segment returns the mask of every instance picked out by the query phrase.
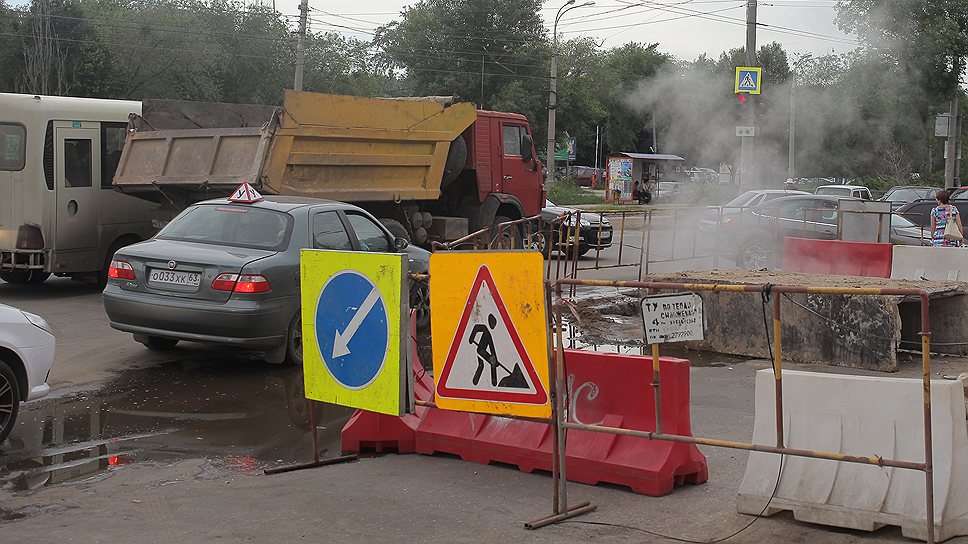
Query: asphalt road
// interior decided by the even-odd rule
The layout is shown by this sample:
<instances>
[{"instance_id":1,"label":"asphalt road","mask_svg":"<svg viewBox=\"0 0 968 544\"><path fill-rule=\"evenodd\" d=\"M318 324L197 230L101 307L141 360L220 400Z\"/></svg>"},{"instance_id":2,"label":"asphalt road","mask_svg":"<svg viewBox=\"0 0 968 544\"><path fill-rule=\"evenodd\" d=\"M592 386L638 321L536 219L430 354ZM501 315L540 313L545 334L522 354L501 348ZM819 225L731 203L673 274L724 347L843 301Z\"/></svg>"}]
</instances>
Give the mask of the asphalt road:
<instances>
[{"instance_id":1,"label":"asphalt road","mask_svg":"<svg viewBox=\"0 0 968 544\"><path fill-rule=\"evenodd\" d=\"M745 468L745 451L703 447L710 473L707 484L683 487L663 498L642 497L619 487L569 485L571 501L592 500L600 509L576 521L604 524L566 523L527 533L520 523L551 513L551 480L546 474L526 474L504 466L484 466L439 456L393 455L364 458L358 462L270 476L262 475L262 468L308 461L312 455L299 369L270 366L250 355L185 343L165 353L151 352L109 327L95 287L54 278L42 286L26 287L0 284L0 301L44 316L51 324L59 341L56 362L49 381L54 390L50 398L24 406L20 423L0 449L0 532L3 542L51 541L60 542L292 542L305 539L357 542L396 540L403 542L665 542L643 530L697 540L718 539L745 527L753 518L735 513L735 495ZM753 422L753 374L770 363L694 354L696 362L691 372L691 416L695 435L749 441ZM905 542L898 529L889 527L872 534L832 529L798 522L786 513L759 520L730 541L735 542ZM326 405L319 410L322 442L332 456L338 449L338 432L350 411ZM963 362L949 358L939 362L938 372L954 371ZM681 242L657 235L670 250ZM624 269L612 269L606 273L629 278ZM617 247L605 253L617 263ZM915 364L901 374L917 376Z\"/></svg>"}]
</instances>

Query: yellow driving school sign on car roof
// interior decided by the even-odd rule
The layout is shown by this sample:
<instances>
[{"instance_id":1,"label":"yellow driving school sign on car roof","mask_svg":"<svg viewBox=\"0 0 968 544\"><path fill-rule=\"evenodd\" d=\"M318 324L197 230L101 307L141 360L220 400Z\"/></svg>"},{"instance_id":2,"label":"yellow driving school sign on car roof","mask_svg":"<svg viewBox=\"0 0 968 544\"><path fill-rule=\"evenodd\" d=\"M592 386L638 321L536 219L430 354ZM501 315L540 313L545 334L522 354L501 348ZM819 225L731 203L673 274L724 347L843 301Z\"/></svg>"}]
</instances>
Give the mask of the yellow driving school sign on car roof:
<instances>
[{"instance_id":1,"label":"yellow driving school sign on car roof","mask_svg":"<svg viewBox=\"0 0 968 544\"><path fill-rule=\"evenodd\" d=\"M392 415L406 414L411 404L410 369L408 363L410 340L406 291L408 269L406 255L400 254L315 250L305 249L300 252L300 268L305 391L309 399Z\"/></svg>"},{"instance_id":2,"label":"yellow driving school sign on car roof","mask_svg":"<svg viewBox=\"0 0 968 544\"><path fill-rule=\"evenodd\" d=\"M541 253L526 251L500 251L470 252L436 252L430 258L430 293L433 360L436 404L443 409L529 417L551 417L547 338L547 320L543 274L543 259Z\"/></svg>"}]
</instances>

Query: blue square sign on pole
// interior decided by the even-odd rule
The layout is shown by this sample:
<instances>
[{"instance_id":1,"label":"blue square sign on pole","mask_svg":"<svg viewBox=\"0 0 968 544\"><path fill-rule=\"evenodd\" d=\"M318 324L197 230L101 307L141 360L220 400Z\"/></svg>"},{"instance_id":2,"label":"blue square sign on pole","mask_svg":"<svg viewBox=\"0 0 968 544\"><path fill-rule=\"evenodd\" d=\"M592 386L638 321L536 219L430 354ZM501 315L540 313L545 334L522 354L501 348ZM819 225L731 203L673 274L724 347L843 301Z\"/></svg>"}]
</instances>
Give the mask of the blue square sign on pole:
<instances>
[{"instance_id":1,"label":"blue square sign on pole","mask_svg":"<svg viewBox=\"0 0 968 544\"><path fill-rule=\"evenodd\" d=\"M743 93L759 95L761 91L762 68L756 67L737 67L735 72L734 93Z\"/></svg>"}]
</instances>

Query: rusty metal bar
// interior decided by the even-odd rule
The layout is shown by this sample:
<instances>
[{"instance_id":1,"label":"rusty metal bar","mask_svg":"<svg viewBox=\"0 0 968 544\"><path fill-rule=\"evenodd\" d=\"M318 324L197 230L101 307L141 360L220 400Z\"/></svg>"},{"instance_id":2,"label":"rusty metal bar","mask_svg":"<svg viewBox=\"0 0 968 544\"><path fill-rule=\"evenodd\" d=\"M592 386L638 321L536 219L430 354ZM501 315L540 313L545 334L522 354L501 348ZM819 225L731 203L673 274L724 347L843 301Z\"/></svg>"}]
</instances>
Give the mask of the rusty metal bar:
<instances>
[{"instance_id":1,"label":"rusty metal bar","mask_svg":"<svg viewBox=\"0 0 968 544\"><path fill-rule=\"evenodd\" d=\"M931 370L930 355L930 333L929 296L926 292L921 295L921 329L920 333L922 341L922 377L923 399L924 437L925 463L924 463L926 499L927 542L931 544L935 541L934 526L934 502L932 416L930 374Z\"/></svg>"},{"instance_id":2,"label":"rusty metal bar","mask_svg":"<svg viewBox=\"0 0 968 544\"><path fill-rule=\"evenodd\" d=\"M524 528L530 530L536 529L565 520L597 509L597 506L585 501L573 507L568 511L525 523Z\"/></svg>"},{"instance_id":3,"label":"rusty metal bar","mask_svg":"<svg viewBox=\"0 0 968 544\"><path fill-rule=\"evenodd\" d=\"M316 467L336 464L346 462L358 460L358 455L353 454L321 460L316 460L312 462L284 466L265 469L264 472L265 475L271 475Z\"/></svg>"},{"instance_id":4,"label":"rusty metal bar","mask_svg":"<svg viewBox=\"0 0 968 544\"><path fill-rule=\"evenodd\" d=\"M647 214L647 222L646 229L647 235L646 242L643 246L642 250L645 254L645 274L649 275L649 263L651 259L651 245L652 223L654 212L654 210L650 210L646 212Z\"/></svg>"},{"instance_id":5,"label":"rusty metal bar","mask_svg":"<svg viewBox=\"0 0 968 544\"><path fill-rule=\"evenodd\" d=\"M556 410L554 417L556 430L554 454L558 459L558 477L561 482L558 487L558 507L555 514L569 511L567 502L566 435L564 431L564 425L567 421L567 417L564 413L565 408L564 395L566 388L564 381L565 377L564 346L562 339L563 317L560 304L556 308L556 342L555 357L554 406Z\"/></svg>"},{"instance_id":6,"label":"rusty metal bar","mask_svg":"<svg viewBox=\"0 0 968 544\"><path fill-rule=\"evenodd\" d=\"M655 440L662 440L753 451L832 460L887 467L891 467L923 471L925 467L925 463L888 459L875 456L870 457L799 449L724 440L703 438L670 434L661 434L655 432L567 422L563 426L568 429L630 436Z\"/></svg>"},{"instance_id":7,"label":"rusty metal bar","mask_svg":"<svg viewBox=\"0 0 968 544\"><path fill-rule=\"evenodd\" d=\"M775 395L776 435L777 447L784 447L783 409L782 382L782 345L781 298L781 294L777 293L773 297L774 321L774 361Z\"/></svg>"},{"instance_id":8,"label":"rusty metal bar","mask_svg":"<svg viewBox=\"0 0 968 544\"><path fill-rule=\"evenodd\" d=\"M657 433L662 434L662 409L661 400L660 377L660 369L659 346L658 342L651 345L653 371L652 376L652 385L654 394L655 416L655 428Z\"/></svg>"},{"instance_id":9,"label":"rusty metal bar","mask_svg":"<svg viewBox=\"0 0 968 544\"><path fill-rule=\"evenodd\" d=\"M645 256L646 232L646 220L648 215L648 211L644 211L642 219L643 219L643 226L640 243L639 250L638 260L637 261L638 273L637 277L640 282L642 279L642 263Z\"/></svg>"},{"instance_id":10,"label":"rusty metal bar","mask_svg":"<svg viewBox=\"0 0 968 544\"><path fill-rule=\"evenodd\" d=\"M553 344L551 331L546 331L546 343L548 350L549 384L549 395L552 411L551 419L553 431L552 477L553 485L552 517L561 514L559 503L559 489L560 483L559 478L560 470L557 452L559 434L562 430L559 424L558 396L557 381L557 352L552 349ZM551 288L550 284L546 282L545 296L546 300L545 317L545 322L550 323L557 329L563 326L563 321L551 321L552 303ZM560 319L562 313L556 309L556 317ZM542 520L538 520L531 523L537 523ZM563 350L563 345L558 347Z\"/></svg>"},{"instance_id":11,"label":"rusty metal bar","mask_svg":"<svg viewBox=\"0 0 968 544\"><path fill-rule=\"evenodd\" d=\"M649 282L610 280L581 280L562 278L555 283L562 285L574 285L610 287L649 288L660 290L681 290L704 291L740 292L760 292L764 291L764 286L759 284L708 284L664 282ZM908 288L850 288L772 285L771 290L775 293L843 294L850 295L884 295L929 297L928 292L922 289Z\"/></svg>"}]
</instances>

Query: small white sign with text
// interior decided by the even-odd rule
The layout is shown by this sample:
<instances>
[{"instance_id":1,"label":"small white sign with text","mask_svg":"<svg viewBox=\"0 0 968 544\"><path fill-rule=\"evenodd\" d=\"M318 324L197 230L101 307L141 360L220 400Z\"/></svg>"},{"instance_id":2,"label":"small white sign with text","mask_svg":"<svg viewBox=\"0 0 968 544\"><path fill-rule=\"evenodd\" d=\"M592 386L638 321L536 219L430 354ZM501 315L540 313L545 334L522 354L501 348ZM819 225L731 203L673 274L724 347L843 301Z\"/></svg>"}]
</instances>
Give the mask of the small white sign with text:
<instances>
[{"instance_id":1,"label":"small white sign with text","mask_svg":"<svg viewBox=\"0 0 968 544\"><path fill-rule=\"evenodd\" d=\"M703 340L705 324L702 299L697 293L675 294L644 297L641 302L641 307L647 343L652 344L658 343Z\"/></svg>"}]
</instances>

